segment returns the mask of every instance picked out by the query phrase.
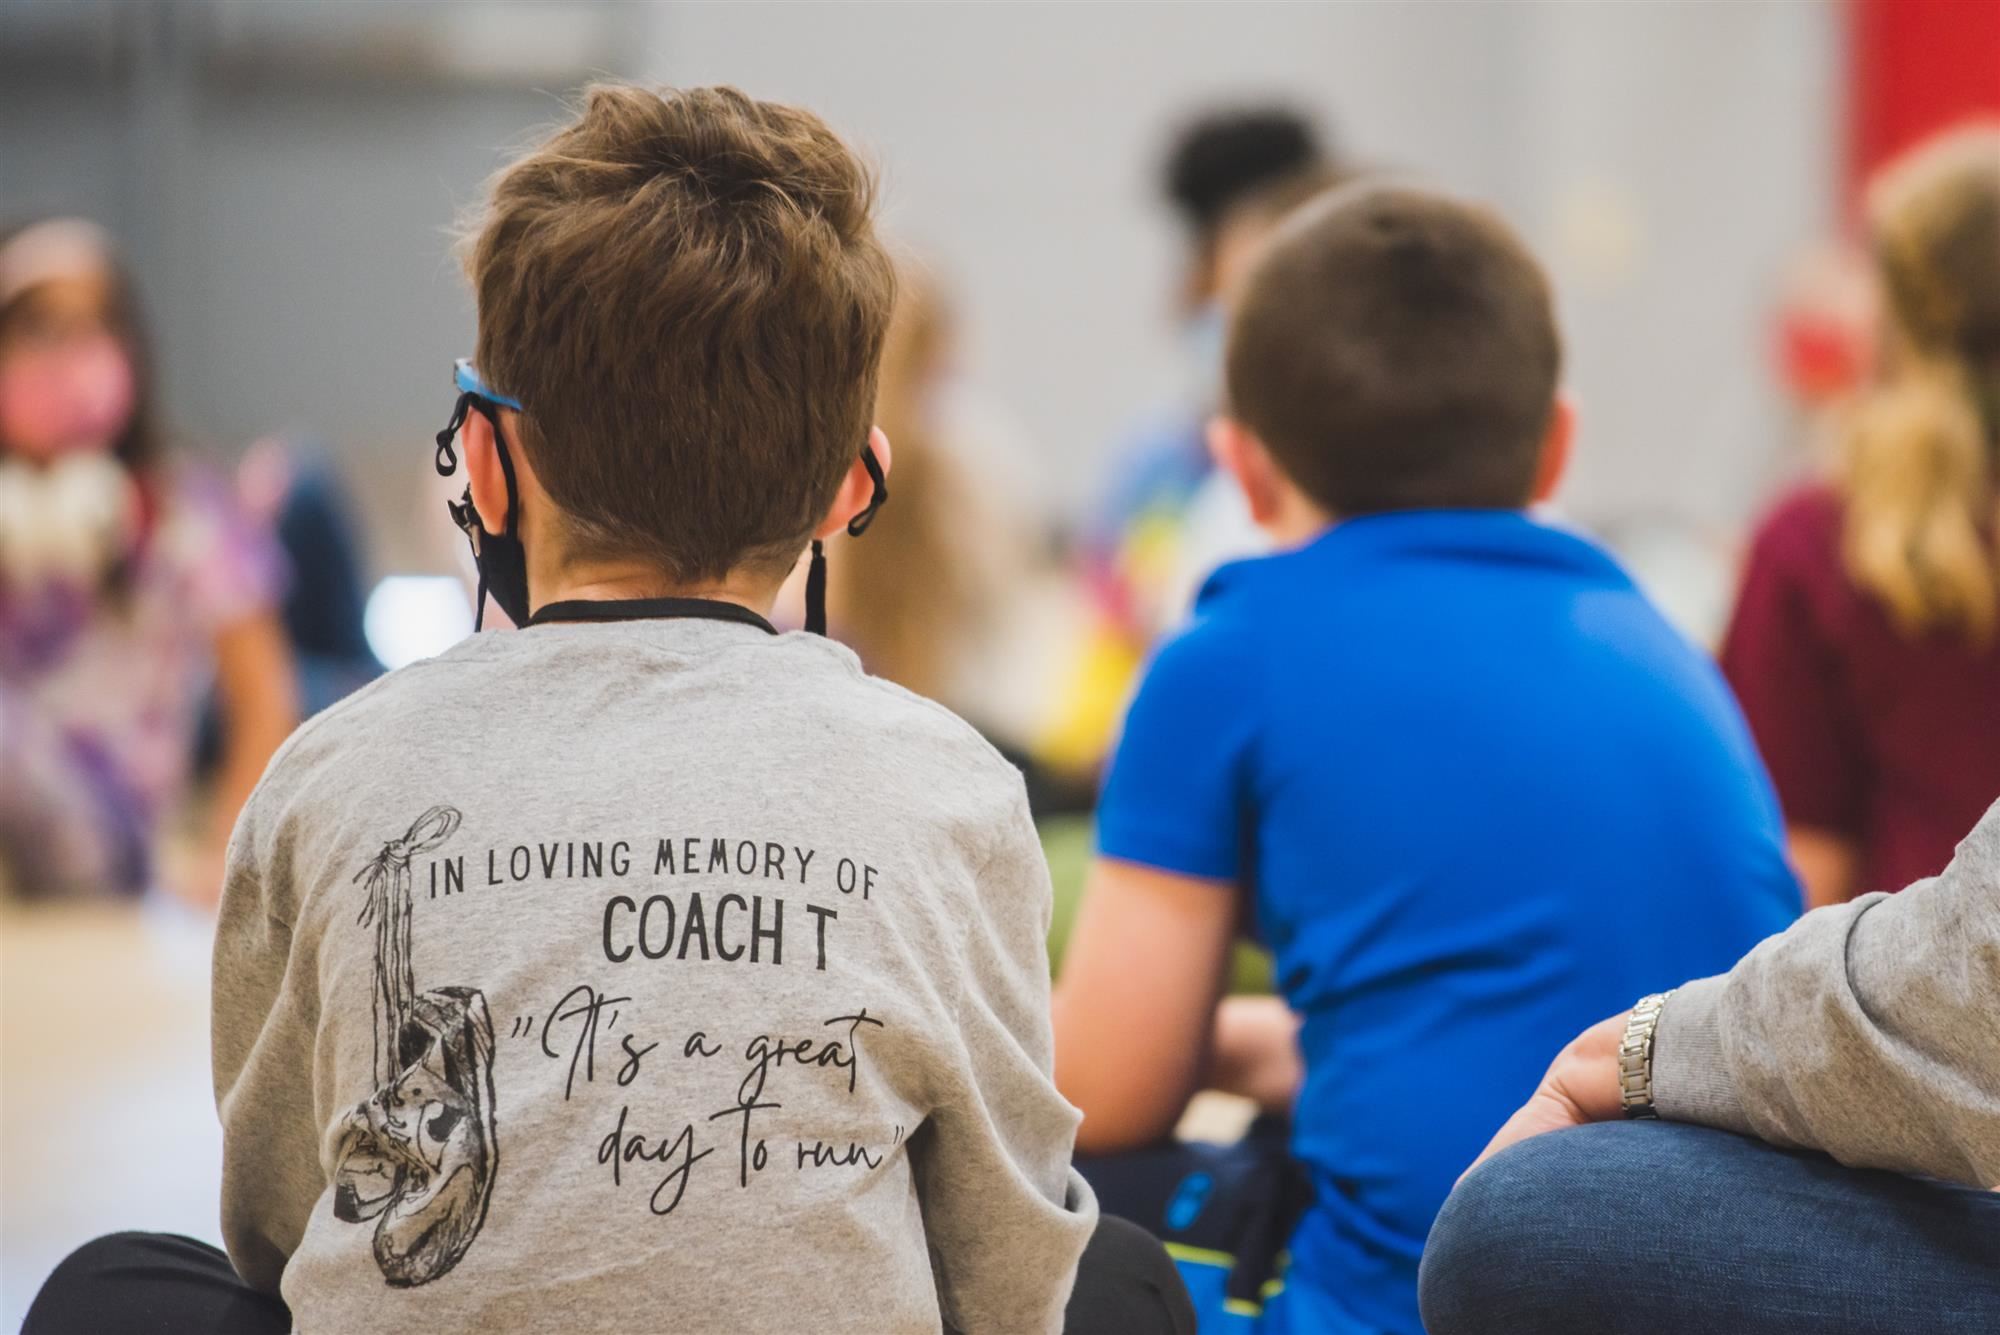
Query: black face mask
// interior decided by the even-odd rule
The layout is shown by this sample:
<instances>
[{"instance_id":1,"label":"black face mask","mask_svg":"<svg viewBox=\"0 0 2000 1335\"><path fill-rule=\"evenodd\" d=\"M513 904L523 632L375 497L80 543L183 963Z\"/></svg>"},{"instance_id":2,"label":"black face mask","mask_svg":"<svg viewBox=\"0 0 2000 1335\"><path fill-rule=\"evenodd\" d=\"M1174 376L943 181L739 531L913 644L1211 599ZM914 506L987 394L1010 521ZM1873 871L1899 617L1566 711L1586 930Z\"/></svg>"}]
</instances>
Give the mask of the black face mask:
<instances>
[{"instance_id":1,"label":"black face mask","mask_svg":"<svg viewBox=\"0 0 2000 1335\"><path fill-rule=\"evenodd\" d=\"M452 520L467 536L479 577L475 615L475 633L483 628L483 611L488 594L516 626L527 626L531 618L525 551L518 534L520 508L515 472L496 408L484 398L468 391L460 394L448 426L437 434L435 466L442 477L456 472L455 437L469 411L479 410L491 424L506 487L508 509L505 530L500 536L486 532L473 504L469 483L461 499L447 504ZM823 543L818 537L812 540L806 594L806 630L819 636L827 633L825 603L827 572ZM885 475L871 445L864 443L859 456L874 486L869 504L846 525L849 536L863 535L889 497Z\"/></svg>"},{"instance_id":2,"label":"black face mask","mask_svg":"<svg viewBox=\"0 0 2000 1335\"><path fill-rule=\"evenodd\" d=\"M441 476L450 476L458 467L453 441L469 411L481 411L491 425L506 487L507 515L504 532L498 535L485 532L468 486L460 500L446 503L453 522L467 535L478 574L474 632L483 628L483 614L488 594L515 626L525 626L531 617L525 551L518 534L520 507L515 471L496 409L477 395L468 392L460 394L448 426L437 434L436 468Z\"/></svg>"}]
</instances>

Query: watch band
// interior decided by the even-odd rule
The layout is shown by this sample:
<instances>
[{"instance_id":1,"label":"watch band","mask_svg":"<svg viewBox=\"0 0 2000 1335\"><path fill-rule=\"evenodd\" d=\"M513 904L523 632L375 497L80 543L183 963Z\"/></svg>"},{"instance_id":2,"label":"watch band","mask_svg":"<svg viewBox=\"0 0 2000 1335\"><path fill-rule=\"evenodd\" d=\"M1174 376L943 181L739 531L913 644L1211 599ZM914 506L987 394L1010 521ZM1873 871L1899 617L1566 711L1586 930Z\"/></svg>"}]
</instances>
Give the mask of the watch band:
<instances>
[{"instance_id":1,"label":"watch band","mask_svg":"<svg viewBox=\"0 0 2000 1335\"><path fill-rule=\"evenodd\" d=\"M1635 1004L1628 1019L1618 1050L1619 1081L1623 1111L1628 1119L1648 1119L1657 1117L1653 1094L1652 1074L1655 1033L1662 1008L1673 994L1672 990L1643 997Z\"/></svg>"}]
</instances>

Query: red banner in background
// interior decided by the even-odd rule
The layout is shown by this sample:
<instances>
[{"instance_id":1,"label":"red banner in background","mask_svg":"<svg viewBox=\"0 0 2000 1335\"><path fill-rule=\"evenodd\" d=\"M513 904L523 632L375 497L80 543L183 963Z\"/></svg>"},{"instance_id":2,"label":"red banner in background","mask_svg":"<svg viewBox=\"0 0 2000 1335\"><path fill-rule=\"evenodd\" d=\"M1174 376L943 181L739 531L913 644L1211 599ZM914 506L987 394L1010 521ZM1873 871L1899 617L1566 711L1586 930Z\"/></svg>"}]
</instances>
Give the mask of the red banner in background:
<instances>
[{"instance_id":1,"label":"red banner in background","mask_svg":"<svg viewBox=\"0 0 2000 1335\"><path fill-rule=\"evenodd\" d=\"M1868 173L1893 155L1936 130L1981 113L2000 117L2000 0L1849 0L1849 61L1851 82L1847 162L1849 199L1855 198Z\"/></svg>"}]
</instances>

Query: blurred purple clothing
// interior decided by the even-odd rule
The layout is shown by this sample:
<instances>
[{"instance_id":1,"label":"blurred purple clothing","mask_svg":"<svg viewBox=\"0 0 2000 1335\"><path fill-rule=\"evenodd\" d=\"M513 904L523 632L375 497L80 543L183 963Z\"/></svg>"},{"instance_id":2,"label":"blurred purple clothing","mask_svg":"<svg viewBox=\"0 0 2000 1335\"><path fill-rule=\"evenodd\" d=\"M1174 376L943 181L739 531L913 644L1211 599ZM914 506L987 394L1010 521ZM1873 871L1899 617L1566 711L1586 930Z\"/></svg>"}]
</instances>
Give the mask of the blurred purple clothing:
<instances>
[{"instance_id":1,"label":"blurred purple clothing","mask_svg":"<svg viewBox=\"0 0 2000 1335\"><path fill-rule=\"evenodd\" d=\"M1949 633L1910 638L1898 631L1882 603L1853 584L1841 559L1843 504L1831 489L1808 486L1783 499L1759 526L1721 658L1775 782L1787 822L1840 834L1858 843L1863 857L1859 891L1894 890L1943 871L1959 841L2000 794L2000 645L1979 647Z\"/></svg>"},{"instance_id":2,"label":"blurred purple clothing","mask_svg":"<svg viewBox=\"0 0 2000 1335\"><path fill-rule=\"evenodd\" d=\"M242 517L221 485L198 473L175 470L164 485L154 524L126 578L104 591L62 585L14 586L0 573L0 850L0 858L27 893L136 892L150 879L150 850L158 825L186 787L201 701L213 678L214 639L227 625L273 608L282 583L282 558L269 536Z\"/></svg>"}]
</instances>

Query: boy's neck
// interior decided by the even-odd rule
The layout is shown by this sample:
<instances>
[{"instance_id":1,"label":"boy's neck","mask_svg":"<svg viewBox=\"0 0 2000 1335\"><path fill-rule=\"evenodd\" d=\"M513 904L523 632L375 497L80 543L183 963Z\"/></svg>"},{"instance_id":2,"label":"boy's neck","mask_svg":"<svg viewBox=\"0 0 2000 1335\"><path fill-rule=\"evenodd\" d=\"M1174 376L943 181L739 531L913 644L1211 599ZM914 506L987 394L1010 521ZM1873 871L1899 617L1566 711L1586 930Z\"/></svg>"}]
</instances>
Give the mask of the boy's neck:
<instances>
[{"instance_id":1,"label":"boy's neck","mask_svg":"<svg viewBox=\"0 0 2000 1335\"><path fill-rule=\"evenodd\" d=\"M1278 549L1289 550L1307 545L1329 530L1337 521L1337 517L1293 492L1260 525Z\"/></svg>"},{"instance_id":2,"label":"boy's neck","mask_svg":"<svg viewBox=\"0 0 2000 1335\"><path fill-rule=\"evenodd\" d=\"M677 598L704 599L734 603L767 615L776 599L779 584L766 575L733 570L718 580L689 583L676 582L654 566L641 562L572 562L553 572L531 572L532 599L536 608L559 602Z\"/></svg>"}]
</instances>

